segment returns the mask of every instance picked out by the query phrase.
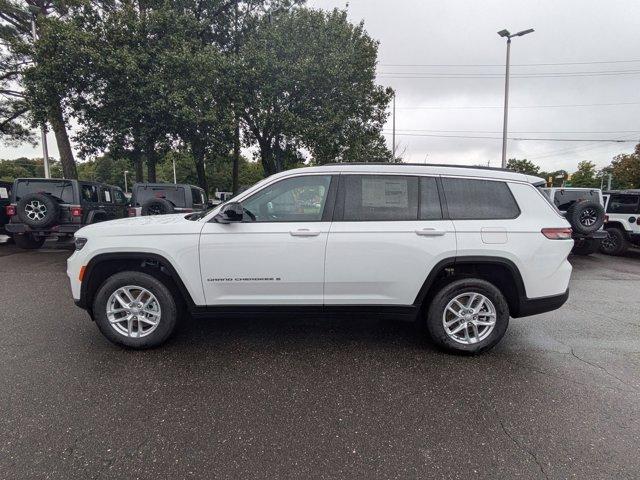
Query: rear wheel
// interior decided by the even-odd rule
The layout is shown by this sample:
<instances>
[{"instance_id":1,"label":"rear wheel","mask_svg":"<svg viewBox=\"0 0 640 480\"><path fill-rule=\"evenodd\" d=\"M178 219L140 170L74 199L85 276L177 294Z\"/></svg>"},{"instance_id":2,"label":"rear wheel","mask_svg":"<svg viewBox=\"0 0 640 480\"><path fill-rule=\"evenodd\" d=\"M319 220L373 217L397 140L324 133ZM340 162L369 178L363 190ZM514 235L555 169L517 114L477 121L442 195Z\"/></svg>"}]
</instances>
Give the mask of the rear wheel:
<instances>
[{"instance_id":1,"label":"rear wheel","mask_svg":"<svg viewBox=\"0 0 640 480\"><path fill-rule=\"evenodd\" d=\"M607 237L602 240L600 248L601 252L610 255L622 255L628 250L629 246L625 233L618 228L606 228Z\"/></svg>"},{"instance_id":2,"label":"rear wheel","mask_svg":"<svg viewBox=\"0 0 640 480\"><path fill-rule=\"evenodd\" d=\"M45 237L36 237L29 233L24 234L14 234L13 239L16 245L20 248L28 250L33 250L41 248L44 243L46 239Z\"/></svg>"},{"instance_id":3,"label":"rear wheel","mask_svg":"<svg viewBox=\"0 0 640 480\"><path fill-rule=\"evenodd\" d=\"M142 349L154 347L162 344L168 339L175 329L177 321L177 307L174 297L166 285L151 275L135 271L125 271L114 275L105 281L98 291L94 300L93 309L94 320L105 337L113 343L129 348Z\"/></svg>"},{"instance_id":4,"label":"rear wheel","mask_svg":"<svg viewBox=\"0 0 640 480\"><path fill-rule=\"evenodd\" d=\"M483 352L495 346L503 336L508 326L509 320L509 310L505 297L492 283L479 279L460 279L445 286L436 294L429 307L426 322L429 335L437 345L451 352L469 354L475 354Z\"/></svg>"}]
</instances>

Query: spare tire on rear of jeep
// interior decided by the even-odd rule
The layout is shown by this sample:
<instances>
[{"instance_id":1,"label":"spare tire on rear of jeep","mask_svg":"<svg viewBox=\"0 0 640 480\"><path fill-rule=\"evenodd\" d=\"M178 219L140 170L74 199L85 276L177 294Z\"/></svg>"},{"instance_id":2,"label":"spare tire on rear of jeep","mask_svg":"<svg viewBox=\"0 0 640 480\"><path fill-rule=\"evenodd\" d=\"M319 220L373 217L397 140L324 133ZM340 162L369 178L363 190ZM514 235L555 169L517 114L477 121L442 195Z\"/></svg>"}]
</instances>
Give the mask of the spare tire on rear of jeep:
<instances>
[{"instance_id":1,"label":"spare tire on rear of jeep","mask_svg":"<svg viewBox=\"0 0 640 480\"><path fill-rule=\"evenodd\" d=\"M60 205L54 198L49 195L40 193L31 193L23 196L17 203L17 214L20 220L25 224L33 228L40 229L46 228L51 226L58 220L60 211Z\"/></svg>"},{"instance_id":2,"label":"spare tire on rear of jeep","mask_svg":"<svg viewBox=\"0 0 640 480\"><path fill-rule=\"evenodd\" d=\"M565 216L571 225L574 231L579 234L586 235L593 233L600 229L604 223L605 213L603 206L597 202L585 200L586 201L577 201L568 208Z\"/></svg>"},{"instance_id":3,"label":"spare tire on rear of jeep","mask_svg":"<svg viewBox=\"0 0 640 480\"><path fill-rule=\"evenodd\" d=\"M171 214L175 212L175 208L173 204L167 200L163 198L153 198L142 205L141 215L145 216L150 215L158 215Z\"/></svg>"}]
</instances>

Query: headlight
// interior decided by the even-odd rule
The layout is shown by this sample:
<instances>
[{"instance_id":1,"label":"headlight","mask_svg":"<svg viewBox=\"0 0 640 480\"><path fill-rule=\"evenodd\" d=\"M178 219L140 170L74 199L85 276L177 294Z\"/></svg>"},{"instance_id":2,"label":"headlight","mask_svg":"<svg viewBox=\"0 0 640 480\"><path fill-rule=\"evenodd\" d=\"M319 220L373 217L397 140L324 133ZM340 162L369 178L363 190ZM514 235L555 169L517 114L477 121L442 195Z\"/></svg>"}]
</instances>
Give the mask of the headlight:
<instances>
[{"instance_id":1,"label":"headlight","mask_svg":"<svg viewBox=\"0 0 640 480\"><path fill-rule=\"evenodd\" d=\"M82 248L86 245L87 241L87 239L85 238L77 237L74 239L75 247L76 251L82 250Z\"/></svg>"}]
</instances>

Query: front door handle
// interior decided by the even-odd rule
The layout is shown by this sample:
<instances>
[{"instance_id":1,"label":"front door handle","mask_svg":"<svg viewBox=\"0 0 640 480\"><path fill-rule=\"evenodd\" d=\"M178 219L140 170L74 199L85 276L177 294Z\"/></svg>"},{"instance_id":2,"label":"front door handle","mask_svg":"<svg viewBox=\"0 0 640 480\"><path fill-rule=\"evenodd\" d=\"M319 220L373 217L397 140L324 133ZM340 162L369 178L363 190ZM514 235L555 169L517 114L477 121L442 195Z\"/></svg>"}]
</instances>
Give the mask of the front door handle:
<instances>
[{"instance_id":1,"label":"front door handle","mask_svg":"<svg viewBox=\"0 0 640 480\"><path fill-rule=\"evenodd\" d=\"M311 230L307 229L297 229L299 230L294 230L290 231L290 235L292 236L307 237L312 237L320 235L320 231Z\"/></svg>"},{"instance_id":2,"label":"front door handle","mask_svg":"<svg viewBox=\"0 0 640 480\"><path fill-rule=\"evenodd\" d=\"M443 236L447 233L443 230L439 230L434 228L424 228L426 229L416 230L415 233L420 236Z\"/></svg>"}]
</instances>

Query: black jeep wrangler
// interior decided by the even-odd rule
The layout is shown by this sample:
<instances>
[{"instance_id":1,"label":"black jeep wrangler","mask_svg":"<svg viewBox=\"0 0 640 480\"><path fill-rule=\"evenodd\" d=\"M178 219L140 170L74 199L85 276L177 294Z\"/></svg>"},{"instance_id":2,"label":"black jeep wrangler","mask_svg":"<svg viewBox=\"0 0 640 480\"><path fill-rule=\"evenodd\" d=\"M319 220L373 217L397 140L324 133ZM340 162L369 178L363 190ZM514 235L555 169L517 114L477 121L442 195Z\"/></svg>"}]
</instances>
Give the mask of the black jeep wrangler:
<instances>
[{"instance_id":1,"label":"black jeep wrangler","mask_svg":"<svg viewBox=\"0 0 640 480\"><path fill-rule=\"evenodd\" d=\"M162 215L176 213L185 213L204 210L209 206L206 193L202 188L193 185L183 184L155 183L135 183L132 190L131 205L129 209L129 216Z\"/></svg>"},{"instance_id":2,"label":"black jeep wrangler","mask_svg":"<svg viewBox=\"0 0 640 480\"><path fill-rule=\"evenodd\" d=\"M26 249L36 249L41 247L48 236L56 235L59 240L71 237L75 231L86 225L126 216L128 201L120 188L99 183L74 180L32 178L34 179L16 179L13 184L10 204L5 210L11 219L5 228L12 236L17 246Z\"/></svg>"},{"instance_id":3,"label":"black jeep wrangler","mask_svg":"<svg viewBox=\"0 0 640 480\"><path fill-rule=\"evenodd\" d=\"M9 222L9 217L7 213L7 206L9 206L12 186L12 183L0 181L0 235L6 235L5 226Z\"/></svg>"}]
</instances>

